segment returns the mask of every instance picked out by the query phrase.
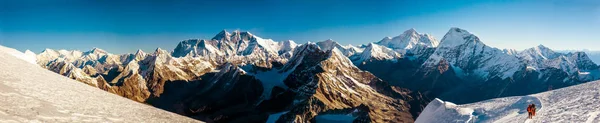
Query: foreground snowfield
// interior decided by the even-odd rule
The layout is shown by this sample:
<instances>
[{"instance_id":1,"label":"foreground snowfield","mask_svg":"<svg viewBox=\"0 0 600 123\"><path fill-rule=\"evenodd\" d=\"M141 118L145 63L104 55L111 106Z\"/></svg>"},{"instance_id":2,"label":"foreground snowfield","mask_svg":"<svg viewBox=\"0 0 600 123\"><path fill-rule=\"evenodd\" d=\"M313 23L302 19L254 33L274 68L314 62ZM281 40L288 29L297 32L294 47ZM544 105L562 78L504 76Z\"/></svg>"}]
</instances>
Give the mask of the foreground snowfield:
<instances>
[{"instance_id":1,"label":"foreground snowfield","mask_svg":"<svg viewBox=\"0 0 600 123\"><path fill-rule=\"evenodd\" d=\"M200 122L195 120L126 99L121 97L67 78L37 66L37 65L29 63L26 56L19 57L15 50L0 45L0 122Z\"/></svg>"},{"instance_id":2,"label":"foreground snowfield","mask_svg":"<svg viewBox=\"0 0 600 123\"><path fill-rule=\"evenodd\" d=\"M595 81L560 89L531 95L525 96L521 96L501 98L488 100L471 104L457 105L437 99L429 103L421 115L417 118L416 122L421 123L476 122L522 123L524 122L533 123L557 122L592 123L596 123L600 122L600 81ZM527 118L527 113L526 108L530 103L535 103L538 110L535 117L529 121Z\"/></svg>"}]
</instances>

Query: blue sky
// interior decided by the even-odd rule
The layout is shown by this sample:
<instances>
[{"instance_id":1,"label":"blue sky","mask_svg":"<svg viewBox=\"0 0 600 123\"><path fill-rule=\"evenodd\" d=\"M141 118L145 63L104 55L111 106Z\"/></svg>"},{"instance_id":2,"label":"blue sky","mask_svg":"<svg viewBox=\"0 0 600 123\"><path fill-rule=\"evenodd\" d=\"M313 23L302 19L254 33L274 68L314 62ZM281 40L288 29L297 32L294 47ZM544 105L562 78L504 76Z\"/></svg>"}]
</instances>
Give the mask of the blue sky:
<instances>
[{"instance_id":1,"label":"blue sky","mask_svg":"<svg viewBox=\"0 0 600 123\"><path fill-rule=\"evenodd\" d=\"M142 2L135 0L1 0L0 5L0 45L16 48L20 50L30 49L35 52L39 52L46 48L88 50L95 46L113 53L131 53L138 49L151 52L158 47L171 50L182 40L192 38L209 39L223 29L249 31L259 36L276 40L294 40L300 43L333 39L343 44L357 45L377 41L387 36L396 36L410 28L415 28L418 32L433 34L439 41L450 27L460 27L478 35L486 44L500 48L512 48L520 50L542 44L554 49L583 49L600 50L600 2L593 0L523 0L519 1L507 0L496 1L484 0L452 0L442 1L422 0L372 1L320 0L309 1L299 0L262 0L252 1L248 0L232 1L227 0L203 1L173 1L153 0Z\"/></svg>"}]
</instances>

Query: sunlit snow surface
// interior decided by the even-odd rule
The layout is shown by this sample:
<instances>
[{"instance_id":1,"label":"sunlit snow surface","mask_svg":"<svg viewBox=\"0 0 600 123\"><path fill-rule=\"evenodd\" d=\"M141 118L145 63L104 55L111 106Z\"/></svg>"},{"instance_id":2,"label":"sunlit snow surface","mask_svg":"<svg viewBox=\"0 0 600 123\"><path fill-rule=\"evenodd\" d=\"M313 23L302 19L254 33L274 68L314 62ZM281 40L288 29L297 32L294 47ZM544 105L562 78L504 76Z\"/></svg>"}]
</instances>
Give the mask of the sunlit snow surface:
<instances>
[{"instance_id":1,"label":"sunlit snow surface","mask_svg":"<svg viewBox=\"0 0 600 123\"><path fill-rule=\"evenodd\" d=\"M195 120L139 103L130 100L104 91L62 76L42 68L34 64L27 63L25 59L16 58L13 53L17 50L0 46L0 122L101 122L200 122Z\"/></svg>"},{"instance_id":2,"label":"sunlit snow surface","mask_svg":"<svg viewBox=\"0 0 600 123\"><path fill-rule=\"evenodd\" d=\"M453 122L470 122L485 123L489 122L508 123L530 122L533 123L558 122L579 123L596 123L600 122L600 81L595 81L565 88L531 95L500 98L483 101L469 104L457 105L437 99L431 102L424 110L416 120L417 123L430 123ZM527 115L526 107L532 103L536 104L537 110L536 116L531 120L527 120Z\"/></svg>"}]
</instances>

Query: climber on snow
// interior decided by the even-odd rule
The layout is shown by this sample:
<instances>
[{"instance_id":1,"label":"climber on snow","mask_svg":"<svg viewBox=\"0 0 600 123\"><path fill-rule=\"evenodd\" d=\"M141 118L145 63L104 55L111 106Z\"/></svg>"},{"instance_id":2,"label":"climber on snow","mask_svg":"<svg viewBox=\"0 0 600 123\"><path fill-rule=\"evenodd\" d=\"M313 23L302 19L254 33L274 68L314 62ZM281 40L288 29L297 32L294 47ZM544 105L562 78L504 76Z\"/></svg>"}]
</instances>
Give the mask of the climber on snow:
<instances>
[{"instance_id":1,"label":"climber on snow","mask_svg":"<svg viewBox=\"0 0 600 123\"><path fill-rule=\"evenodd\" d=\"M528 114L528 118L531 119L532 119L533 116L535 116L535 110L536 112L535 104L530 104L530 106L529 104L527 108Z\"/></svg>"}]
</instances>

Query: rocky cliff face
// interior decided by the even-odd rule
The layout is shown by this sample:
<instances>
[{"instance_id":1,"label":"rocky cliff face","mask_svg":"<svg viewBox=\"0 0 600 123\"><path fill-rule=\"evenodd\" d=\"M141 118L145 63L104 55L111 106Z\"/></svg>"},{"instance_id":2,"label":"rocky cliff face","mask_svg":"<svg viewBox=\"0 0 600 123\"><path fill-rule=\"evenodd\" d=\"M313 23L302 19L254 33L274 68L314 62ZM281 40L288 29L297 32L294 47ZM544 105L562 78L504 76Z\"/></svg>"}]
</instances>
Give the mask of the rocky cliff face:
<instances>
[{"instance_id":1,"label":"rocky cliff face","mask_svg":"<svg viewBox=\"0 0 600 123\"><path fill-rule=\"evenodd\" d=\"M358 118L354 121L382 122L413 122L413 118L409 109L410 108L409 101L412 99L408 92L398 90L397 92L385 82L368 72L360 70L352 64L349 59L342 54L342 52L336 49L324 51L320 49L317 45L308 43L298 47L295 57L289 61L283 69L292 73L283 81L288 88L279 92L273 91L273 98L264 102L266 104L279 103L288 104L282 106L278 112L287 111L278 120L278 122L297 122L314 121L316 116L327 114L338 114L351 115ZM294 67L288 69L286 67Z\"/></svg>"}]
</instances>

